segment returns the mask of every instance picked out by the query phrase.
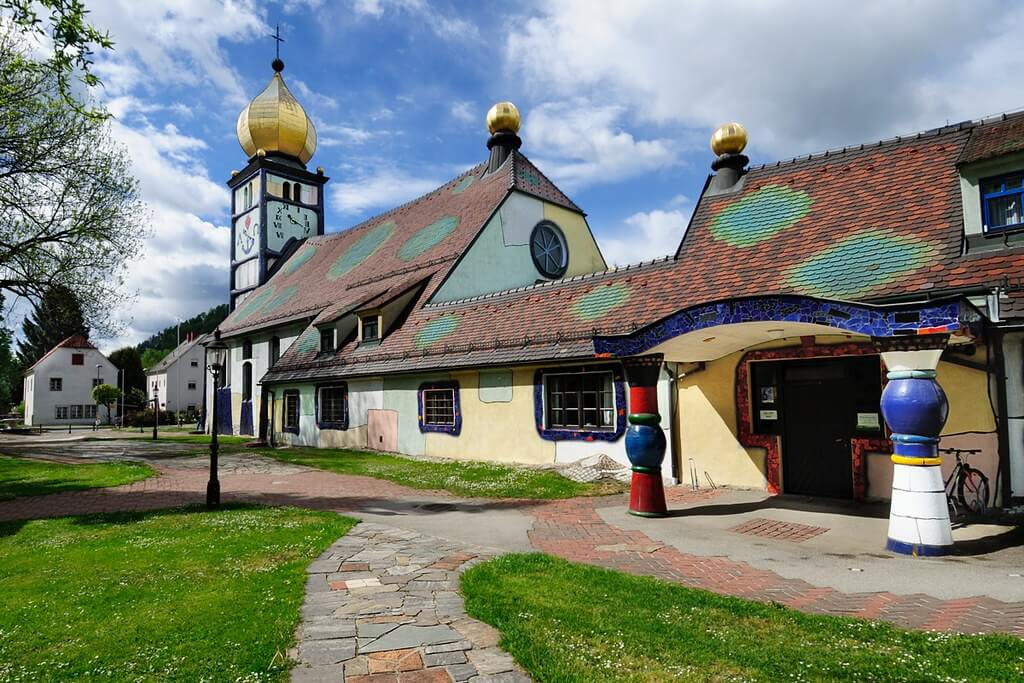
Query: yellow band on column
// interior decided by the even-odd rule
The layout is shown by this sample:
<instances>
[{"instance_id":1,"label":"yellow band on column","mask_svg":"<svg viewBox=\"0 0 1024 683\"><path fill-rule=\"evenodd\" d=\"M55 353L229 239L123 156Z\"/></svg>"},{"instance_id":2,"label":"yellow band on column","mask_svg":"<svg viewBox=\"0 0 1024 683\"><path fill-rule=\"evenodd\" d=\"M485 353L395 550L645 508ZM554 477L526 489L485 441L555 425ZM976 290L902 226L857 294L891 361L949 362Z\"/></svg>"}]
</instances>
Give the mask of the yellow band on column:
<instances>
[{"instance_id":1,"label":"yellow band on column","mask_svg":"<svg viewBox=\"0 0 1024 683\"><path fill-rule=\"evenodd\" d=\"M941 457L912 457L897 455L893 454L891 457L892 463L897 464L915 466L936 466L941 465L942 460Z\"/></svg>"}]
</instances>

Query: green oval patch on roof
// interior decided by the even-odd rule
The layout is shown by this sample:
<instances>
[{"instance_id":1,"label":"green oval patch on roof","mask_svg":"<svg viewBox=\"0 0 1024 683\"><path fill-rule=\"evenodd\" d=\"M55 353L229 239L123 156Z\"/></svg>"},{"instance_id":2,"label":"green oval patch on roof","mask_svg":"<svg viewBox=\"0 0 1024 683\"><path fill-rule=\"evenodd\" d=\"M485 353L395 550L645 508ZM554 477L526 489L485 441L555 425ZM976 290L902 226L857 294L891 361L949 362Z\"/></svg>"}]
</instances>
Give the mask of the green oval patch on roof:
<instances>
[{"instance_id":1,"label":"green oval patch on roof","mask_svg":"<svg viewBox=\"0 0 1024 683\"><path fill-rule=\"evenodd\" d=\"M291 285L283 290L261 307L260 312L263 316L273 312L289 301L295 294L298 289L297 285Z\"/></svg>"},{"instance_id":2,"label":"green oval patch on roof","mask_svg":"<svg viewBox=\"0 0 1024 683\"><path fill-rule=\"evenodd\" d=\"M305 355L319 350L320 340L319 330L314 326L310 326L294 343L297 353Z\"/></svg>"},{"instance_id":3,"label":"green oval patch on roof","mask_svg":"<svg viewBox=\"0 0 1024 683\"><path fill-rule=\"evenodd\" d=\"M328 272L328 278L332 280L339 279L368 259L389 239L396 227L394 221L388 221L370 230L338 258Z\"/></svg>"},{"instance_id":4,"label":"green oval patch on roof","mask_svg":"<svg viewBox=\"0 0 1024 683\"><path fill-rule=\"evenodd\" d=\"M316 247L311 244L307 244L290 258L281 271L287 275L294 273L299 267L311 259L316 251Z\"/></svg>"},{"instance_id":5,"label":"green oval patch on roof","mask_svg":"<svg viewBox=\"0 0 1024 683\"><path fill-rule=\"evenodd\" d=\"M795 224L809 213L814 200L804 192L779 185L768 185L731 203L720 211L711 222L710 229L714 237L735 247L749 247L769 239L779 232Z\"/></svg>"},{"instance_id":6,"label":"green oval patch on roof","mask_svg":"<svg viewBox=\"0 0 1024 683\"><path fill-rule=\"evenodd\" d=\"M460 180L452 189L451 192L454 195L459 195L469 187L472 183L474 179L472 175L468 175Z\"/></svg>"},{"instance_id":7,"label":"green oval patch on roof","mask_svg":"<svg viewBox=\"0 0 1024 683\"><path fill-rule=\"evenodd\" d=\"M269 284L265 288L258 292L249 295L235 311L232 317L232 323L239 323L244 321L252 316L263 307L266 302L274 295L275 289L274 284Z\"/></svg>"},{"instance_id":8,"label":"green oval patch on roof","mask_svg":"<svg viewBox=\"0 0 1024 683\"><path fill-rule=\"evenodd\" d=\"M421 349L426 348L438 341L452 334L458 327L460 320L458 316L453 314L446 314L430 321L417 332L414 338L414 342L417 348Z\"/></svg>"},{"instance_id":9,"label":"green oval patch on roof","mask_svg":"<svg viewBox=\"0 0 1024 683\"><path fill-rule=\"evenodd\" d=\"M600 286L578 298L572 305L572 313L583 321L590 321L597 319L624 304L630 298L630 289L623 283L616 283L608 285Z\"/></svg>"},{"instance_id":10,"label":"green oval patch on roof","mask_svg":"<svg viewBox=\"0 0 1024 683\"><path fill-rule=\"evenodd\" d=\"M849 236L822 250L788 269L785 274L785 284L806 295L834 298L848 298L861 296L890 283L930 262L934 254L934 246L915 237L896 233L887 229L869 229Z\"/></svg>"},{"instance_id":11,"label":"green oval patch on roof","mask_svg":"<svg viewBox=\"0 0 1024 683\"><path fill-rule=\"evenodd\" d=\"M455 216L445 216L418 231L407 240L398 251L398 258L403 261L408 261L424 253L441 242L459 226L459 218Z\"/></svg>"}]
</instances>

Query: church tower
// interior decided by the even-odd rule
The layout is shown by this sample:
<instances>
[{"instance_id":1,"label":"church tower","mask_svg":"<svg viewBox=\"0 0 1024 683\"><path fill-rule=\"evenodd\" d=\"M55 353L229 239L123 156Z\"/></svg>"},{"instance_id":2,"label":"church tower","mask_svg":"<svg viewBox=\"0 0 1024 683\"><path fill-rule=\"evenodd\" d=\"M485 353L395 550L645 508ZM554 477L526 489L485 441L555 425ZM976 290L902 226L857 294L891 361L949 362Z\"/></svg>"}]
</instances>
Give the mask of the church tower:
<instances>
[{"instance_id":1,"label":"church tower","mask_svg":"<svg viewBox=\"0 0 1024 683\"><path fill-rule=\"evenodd\" d=\"M324 234L323 209L323 187L328 179L320 166L312 173L305 168L316 150L317 138L313 123L287 87L281 75L285 65L278 56L272 63L274 74L266 88L240 112L237 122L237 138L250 161L241 172L233 172L228 184L232 191L230 293L230 306L232 310L254 289L266 282L286 256L307 237Z\"/></svg>"}]
</instances>

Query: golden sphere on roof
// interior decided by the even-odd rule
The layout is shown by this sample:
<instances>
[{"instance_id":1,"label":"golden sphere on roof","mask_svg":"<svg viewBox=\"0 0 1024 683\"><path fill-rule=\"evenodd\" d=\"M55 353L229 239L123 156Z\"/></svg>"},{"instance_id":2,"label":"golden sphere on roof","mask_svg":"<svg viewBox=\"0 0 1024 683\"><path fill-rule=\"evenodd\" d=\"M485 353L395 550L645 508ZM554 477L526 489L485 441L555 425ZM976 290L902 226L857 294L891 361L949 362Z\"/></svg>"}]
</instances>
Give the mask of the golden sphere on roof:
<instances>
[{"instance_id":1,"label":"golden sphere on roof","mask_svg":"<svg viewBox=\"0 0 1024 683\"><path fill-rule=\"evenodd\" d=\"M488 112L486 118L488 133L493 134L499 131L508 131L513 133L517 133L520 127L521 119L520 112L514 104L506 101L507 102L499 102L492 106Z\"/></svg>"},{"instance_id":2,"label":"golden sphere on roof","mask_svg":"<svg viewBox=\"0 0 1024 683\"><path fill-rule=\"evenodd\" d=\"M736 154L741 153L746 146L748 138L746 129L740 123L732 122L723 125L716 129L711 138L710 143L713 153L717 155L728 154Z\"/></svg>"},{"instance_id":3,"label":"golden sphere on roof","mask_svg":"<svg viewBox=\"0 0 1024 683\"><path fill-rule=\"evenodd\" d=\"M236 127L237 138L245 153L251 158L262 152L283 154L297 159L304 164L313 156L317 143L316 129L309 117L287 87L281 75L283 63L274 62L275 72L266 88L249 103L239 114Z\"/></svg>"}]
</instances>

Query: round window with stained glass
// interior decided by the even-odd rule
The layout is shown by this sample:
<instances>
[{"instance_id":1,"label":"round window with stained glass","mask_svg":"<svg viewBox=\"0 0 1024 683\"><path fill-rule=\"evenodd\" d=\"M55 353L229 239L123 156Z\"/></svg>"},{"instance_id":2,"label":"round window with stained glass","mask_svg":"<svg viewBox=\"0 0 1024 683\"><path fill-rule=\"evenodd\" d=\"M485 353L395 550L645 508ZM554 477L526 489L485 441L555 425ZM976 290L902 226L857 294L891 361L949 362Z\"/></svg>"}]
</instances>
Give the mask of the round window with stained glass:
<instances>
[{"instance_id":1,"label":"round window with stained glass","mask_svg":"<svg viewBox=\"0 0 1024 683\"><path fill-rule=\"evenodd\" d=\"M566 241L562 232L557 225L550 221L544 220L537 224L533 230L530 240L530 250L535 265L540 273L546 277L553 279L561 278L566 271L568 263L568 249Z\"/></svg>"}]
</instances>

